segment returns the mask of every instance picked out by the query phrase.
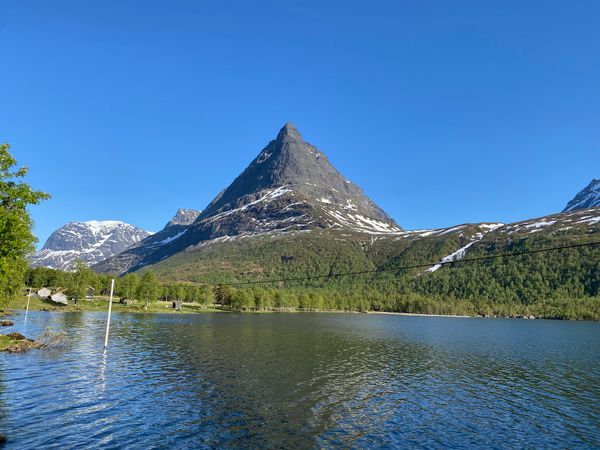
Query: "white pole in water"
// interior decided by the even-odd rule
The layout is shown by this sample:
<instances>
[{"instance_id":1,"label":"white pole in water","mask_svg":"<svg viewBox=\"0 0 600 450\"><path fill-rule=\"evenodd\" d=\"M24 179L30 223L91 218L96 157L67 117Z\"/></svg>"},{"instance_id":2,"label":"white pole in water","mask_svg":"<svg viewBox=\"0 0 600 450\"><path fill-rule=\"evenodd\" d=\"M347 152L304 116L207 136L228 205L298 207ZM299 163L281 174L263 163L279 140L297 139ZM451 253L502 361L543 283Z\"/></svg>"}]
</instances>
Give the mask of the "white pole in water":
<instances>
[{"instance_id":1,"label":"white pole in water","mask_svg":"<svg viewBox=\"0 0 600 450\"><path fill-rule=\"evenodd\" d=\"M27 303L25 317L25 321L27 320L27 316L29 307L31 294L32 289L30 286L29 291L27 298Z\"/></svg>"},{"instance_id":2,"label":"white pole in water","mask_svg":"<svg viewBox=\"0 0 600 450\"><path fill-rule=\"evenodd\" d=\"M107 319L106 332L105 337L104 348L106 349L108 345L109 332L110 326L111 313L113 296L115 281L116 280L112 279L111 284L111 288L109 302L108 314Z\"/></svg>"}]
</instances>

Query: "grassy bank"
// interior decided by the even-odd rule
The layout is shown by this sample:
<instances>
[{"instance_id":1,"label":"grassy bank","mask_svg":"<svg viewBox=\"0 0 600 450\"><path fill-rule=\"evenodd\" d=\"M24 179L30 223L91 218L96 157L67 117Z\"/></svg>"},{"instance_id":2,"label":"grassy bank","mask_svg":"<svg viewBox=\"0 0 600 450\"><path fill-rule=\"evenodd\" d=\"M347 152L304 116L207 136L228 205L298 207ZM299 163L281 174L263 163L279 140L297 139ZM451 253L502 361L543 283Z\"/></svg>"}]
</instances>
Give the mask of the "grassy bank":
<instances>
[{"instance_id":1,"label":"grassy bank","mask_svg":"<svg viewBox=\"0 0 600 450\"><path fill-rule=\"evenodd\" d=\"M204 306L196 303L184 303L182 311L176 311L172 306L172 302L160 301L151 303L146 310L142 303L138 302L128 305L121 305L118 300L114 300L112 310L116 312L155 313L171 313L184 314L223 311L210 306ZM69 303L69 305L64 306L38 298L32 297L29 306L29 310L36 311L78 312L89 311L96 311L107 312L109 297L98 296L91 300L80 300L77 304ZM7 309L22 310L26 310L27 301L27 297L20 297L8 304Z\"/></svg>"},{"instance_id":2,"label":"grassy bank","mask_svg":"<svg viewBox=\"0 0 600 450\"><path fill-rule=\"evenodd\" d=\"M19 342L15 339L7 335L1 334L0 335L0 351L5 351L9 348Z\"/></svg>"},{"instance_id":3,"label":"grassy bank","mask_svg":"<svg viewBox=\"0 0 600 450\"><path fill-rule=\"evenodd\" d=\"M255 306L259 302L253 297L246 307L242 302L226 302L223 307L212 304L208 305L197 303L183 303L182 311L174 310L171 301L158 301L150 303L146 309L143 302L136 301L129 305L120 304L118 300L113 301L113 312L190 314L212 312L233 312L255 314L278 312L360 312L452 317L475 317L479 316L505 318L525 318L569 320L600 320L600 302L595 298L576 300L557 300L527 305L509 305L494 303L451 300L442 301L420 297L403 301L388 308L371 309L367 308L352 308L318 307L276 306ZM99 296L91 300L81 300L76 304L70 303L66 307L52 302L31 297L29 309L35 311L78 312L91 311L107 312L108 307L108 297ZM26 310L27 297L20 297L8 304L7 309Z\"/></svg>"},{"instance_id":4,"label":"grassy bank","mask_svg":"<svg viewBox=\"0 0 600 450\"><path fill-rule=\"evenodd\" d=\"M41 347L41 344L33 340L27 338L19 333L10 333L6 335L2 334L0 336L0 352L19 353L27 352L27 351Z\"/></svg>"}]
</instances>

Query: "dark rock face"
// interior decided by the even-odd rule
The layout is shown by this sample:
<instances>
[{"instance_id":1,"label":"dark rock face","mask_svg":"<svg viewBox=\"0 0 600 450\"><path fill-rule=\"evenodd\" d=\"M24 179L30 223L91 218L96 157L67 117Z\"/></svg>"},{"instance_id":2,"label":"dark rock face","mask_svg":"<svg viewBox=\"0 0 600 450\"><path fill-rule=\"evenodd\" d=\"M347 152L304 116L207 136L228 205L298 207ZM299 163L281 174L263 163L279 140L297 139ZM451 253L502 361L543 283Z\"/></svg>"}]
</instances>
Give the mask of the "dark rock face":
<instances>
[{"instance_id":1,"label":"dark rock face","mask_svg":"<svg viewBox=\"0 0 600 450\"><path fill-rule=\"evenodd\" d=\"M118 254L152 234L142 229L119 221L89 221L87 222L71 222L53 232L44 245L41 251L37 252L30 256L30 262L33 267L41 266L59 269L69 269L74 262L78 259L89 265L94 264Z\"/></svg>"},{"instance_id":2,"label":"dark rock face","mask_svg":"<svg viewBox=\"0 0 600 450\"><path fill-rule=\"evenodd\" d=\"M569 202L563 211L564 212L595 207L600 206L600 179L594 179Z\"/></svg>"},{"instance_id":3,"label":"dark rock face","mask_svg":"<svg viewBox=\"0 0 600 450\"><path fill-rule=\"evenodd\" d=\"M343 208L351 204L354 211L362 215L398 227L391 218L365 195L362 190L339 173L320 150L303 140L299 131L289 122L280 131L276 139L270 142L228 188L216 197L201 214L200 220L235 205L243 205L247 197L265 190L285 187L314 202L337 205Z\"/></svg>"},{"instance_id":4,"label":"dark rock face","mask_svg":"<svg viewBox=\"0 0 600 450\"><path fill-rule=\"evenodd\" d=\"M102 263L95 268L99 271L117 273L136 270L146 265L155 263L184 250L189 249L215 239L226 239L233 236L250 236L267 233L278 233L319 229L341 229L359 233L378 234L398 233L402 230L387 214L365 195L363 191L337 171L322 152L310 144L305 142L296 128L289 122L280 131L275 140L271 141L239 176L207 206L194 222L168 235L159 233L118 256Z\"/></svg>"}]
</instances>

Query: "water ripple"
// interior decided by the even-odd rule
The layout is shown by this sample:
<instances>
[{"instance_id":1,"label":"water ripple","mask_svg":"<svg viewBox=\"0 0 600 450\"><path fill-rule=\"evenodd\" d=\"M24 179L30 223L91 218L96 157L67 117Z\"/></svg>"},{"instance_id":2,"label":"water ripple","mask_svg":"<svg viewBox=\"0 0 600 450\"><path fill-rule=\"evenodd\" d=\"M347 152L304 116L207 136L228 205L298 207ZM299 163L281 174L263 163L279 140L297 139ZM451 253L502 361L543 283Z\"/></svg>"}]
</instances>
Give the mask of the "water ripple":
<instances>
[{"instance_id":1,"label":"water ripple","mask_svg":"<svg viewBox=\"0 0 600 450\"><path fill-rule=\"evenodd\" d=\"M65 314L31 312L25 334L36 336L48 328L68 332L69 344L65 349L0 356L0 431L9 437L7 448L330 448L433 447L474 448L538 447L551 448L587 448L600 446L600 324L533 321L426 318L349 314L278 314L260 315L208 314L193 316L115 314L108 353L103 352L104 315L97 313ZM17 331L24 330L17 317Z\"/></svg>"}]
</instances>

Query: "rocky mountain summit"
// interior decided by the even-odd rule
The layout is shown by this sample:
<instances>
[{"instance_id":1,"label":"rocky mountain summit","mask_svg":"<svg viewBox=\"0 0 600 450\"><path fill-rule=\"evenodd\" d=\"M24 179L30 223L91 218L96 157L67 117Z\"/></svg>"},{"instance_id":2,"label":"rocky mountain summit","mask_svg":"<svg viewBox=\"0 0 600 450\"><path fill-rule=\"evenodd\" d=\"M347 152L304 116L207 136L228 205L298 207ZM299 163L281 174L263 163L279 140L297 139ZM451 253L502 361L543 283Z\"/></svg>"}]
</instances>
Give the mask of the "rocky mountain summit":
<instances>
[{"instance_id":1,"label":"rocky mountain summit","mask_svg":"<svg viewBox=\"0 0 600 450\"><path fill-rule=\"evenodd\" d=\"M174 217L165 225L165 228L175 225L189 225L195 221L198 216L202 212L194 209L179 208Z\"/></svg>"},{"instance_id":2,"label":"rocky mountain summit","mask_svg":"<svg viewBox=\"0 0 600 450\"><path fill-rule=\"evenodd\" d=\"M400 229L388 215L365 195L361 188L351 182L335 169L323 152L305 141L293 124L287 123L280 131L276 139L270 142L241 174L234 180L232 184L215 198L201 214L200 219L217 216L224 213L239 212L241 208L280 197L296 197L306 203L311 203L319 209L323 209L329 220L325 225L355 226L362 229L376 231L399 231Z\"/></svg>"},{"instance_id":3,"label":"rocky mountain summit","mask_svg":"<svg viewBox=\"0 0 600 450\"><path fill-rule=\"evenodd\" d=\"M102 263L95 268L103 272L122 273L155 263L177 253L216 239L296 232L329 229L376 235L402 232L401 228L357 186L337 171L323 152L305 141L293 124L287 123L250 164L229 186L215 197L194 222L163 239L158 234L118 256Z\"/></svg>"},{"instance_id":4,"label":"rocky mountain summit","mask_svg":"<svg viewBox=\"0 0 600 450\"><path fill-rule=\"evenodd\" d=\"M594 179L570 201L568 203L563 212L567 212L582 209L596 207L600 206L600 179Z\"/></svg>"},{"instance_id":5,"label":"rocky mountain summit","mask_svg":"<svg viewBox=\"0 0 600 450\"><path fill-rule=\"evenodd\" d=\"M40 251L30 256L31 267L40 266L68 270L77 259L88 265L92 265L118 254L141 241L153 233L120 221L88 221L84 222L69 222L51 234Z\"/></svg>"}]
</instances>

